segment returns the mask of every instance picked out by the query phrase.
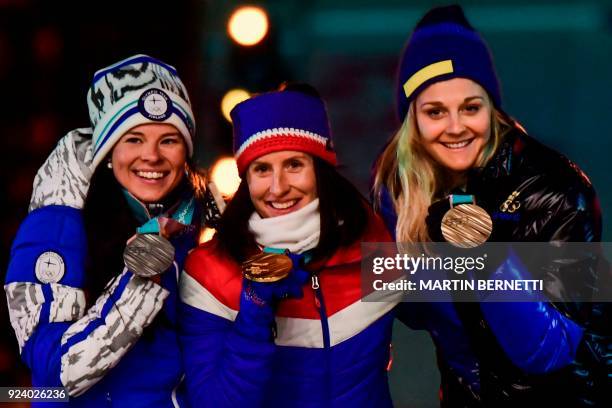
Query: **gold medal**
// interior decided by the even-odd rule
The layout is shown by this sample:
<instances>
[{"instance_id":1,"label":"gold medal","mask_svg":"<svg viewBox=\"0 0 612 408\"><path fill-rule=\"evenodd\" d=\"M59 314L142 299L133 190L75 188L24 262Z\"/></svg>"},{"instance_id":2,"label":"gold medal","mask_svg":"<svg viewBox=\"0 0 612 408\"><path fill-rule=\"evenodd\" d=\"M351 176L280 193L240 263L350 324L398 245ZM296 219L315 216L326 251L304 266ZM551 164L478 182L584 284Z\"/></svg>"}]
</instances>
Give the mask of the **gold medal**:
<instances>
[{"instance_id":1,"label":"gold medal","mask_svg":"<svg viewBox=\"0 0 612 408\"><path fill-rule=\"evenodd\" d=\"M287 276L292 269L293 265L291 258L287 255L281 254L263 252L249 258L249 259L242 263L242 271L245 278L257 282L275 282Z\"/></svg>"},{"instance_id":2,"label":"gold medal","mask_svg":"<svg viewBox=\"0 0 612 408\"><path fill-rule=\"evenodd\" d=\"M450 199L451 205L451 209L446 212L441 223L441 232L446 241L457 247L466 248L473 248L485 243L490 236L492 231L492 221L489 215L484 209L473 203L470 204L466 203L453 206L453 198L451 195Z\"/></svg>"}]
</instances>

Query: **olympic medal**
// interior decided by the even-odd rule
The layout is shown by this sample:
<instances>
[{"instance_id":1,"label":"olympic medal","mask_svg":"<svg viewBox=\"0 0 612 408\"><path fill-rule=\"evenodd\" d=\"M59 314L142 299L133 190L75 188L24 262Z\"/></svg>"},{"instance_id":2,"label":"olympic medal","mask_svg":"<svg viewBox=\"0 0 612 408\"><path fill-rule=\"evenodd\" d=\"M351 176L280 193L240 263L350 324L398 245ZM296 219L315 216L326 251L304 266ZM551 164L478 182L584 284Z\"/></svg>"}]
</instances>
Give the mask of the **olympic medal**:
<instances>
[{"instance_id":1,"label":"olympic medal","mask_svg":"<svg viewBox=\"0 0 612 408\"><path fill-rule=\"evenodd\" d=\"M249 258L249 259L242 263L242 271L245 278L257 282L275 282L287 276L290 272L292 270L293 264L289 256L283 254L269 253L263 252Z\"/></svg>"},{"instance_id":2,"label":"olympic medal","mask_svg":"<svg viewBox=\"0 0 612 408\"><path fill-rule=\"evenodd\" d=\"M453 207L445 213L441 223L441 232L446 241L457 247L466 248L473 248L485 243L490 236L492 231L492 221L488 213L482 208L474 204L461 204Z\"/></svg>"},{"instance_id":3,"label":"olympic medal","mask_svg":"<svg viewBox=\"0 0 612 408\"><path fill-rule=\"evenodd\" d=\"M136 275L143 277L149 277L161 274L167 270L173 263L175 254L175 250L172 244L165 238L156 234L138 234L135 238L129 241L125 248L123 256L125 264L130 271Z\"/></svg>"}]
</instances>

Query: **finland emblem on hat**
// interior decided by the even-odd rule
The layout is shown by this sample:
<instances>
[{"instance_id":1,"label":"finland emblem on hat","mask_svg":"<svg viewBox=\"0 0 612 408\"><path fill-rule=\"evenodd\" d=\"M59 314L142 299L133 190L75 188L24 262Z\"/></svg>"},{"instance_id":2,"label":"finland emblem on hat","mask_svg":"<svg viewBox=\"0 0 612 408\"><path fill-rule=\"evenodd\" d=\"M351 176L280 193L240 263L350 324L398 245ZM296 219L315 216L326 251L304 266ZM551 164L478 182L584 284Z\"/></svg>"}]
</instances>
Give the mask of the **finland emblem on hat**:
<instances>
[{"instance_id":1,"label":"finland emblem on hat","mask_svg":"<svg viewBox=\"0 0 612 408\"><path fill-rule=\"evenodd\" d=\"M63 276L65 271L65 266L62 256L55 252L49 251L41 254L36 261L35 269L35 273L38 280L46 284L59 282Z\"/></svg>"},{"instance_id":2,"label":"finland emblem on hat","mask_svg":"<svg viewBox=\"0 0 612 408\"><path fill-rule=\"evenodd\" d=\"M161 90L156 88L152 88L144 92L139 98L138 107L141 114L148 119L156 121L163 121L169 118L172 113L172 102L166 93Z\"/></svg>"}]
</instances>

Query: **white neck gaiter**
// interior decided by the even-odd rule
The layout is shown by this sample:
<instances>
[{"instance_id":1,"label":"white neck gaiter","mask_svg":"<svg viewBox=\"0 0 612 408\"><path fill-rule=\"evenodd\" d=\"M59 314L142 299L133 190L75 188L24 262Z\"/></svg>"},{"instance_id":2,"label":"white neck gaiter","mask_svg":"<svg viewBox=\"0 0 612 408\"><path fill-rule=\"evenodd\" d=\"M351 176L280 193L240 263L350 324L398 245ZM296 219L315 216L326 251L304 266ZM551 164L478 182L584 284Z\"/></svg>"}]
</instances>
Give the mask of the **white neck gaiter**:
<instances>
[{"instance_id":1,"label":"white neck gaiter","mask_svg":"<svg viewBox=\"0 0 612 408\"><path fill-rule=\"evenodd\" d=\"M304 207L294 212L280 216L268 218L261 218L257 212L253 213L249 220L249 230L254 234L256 243L262 246L281 249L287 249L293 253L301 253L316 247L318 245L320 234L320 223L319 200L315 199Z\"/></svg>"}]
</instances>

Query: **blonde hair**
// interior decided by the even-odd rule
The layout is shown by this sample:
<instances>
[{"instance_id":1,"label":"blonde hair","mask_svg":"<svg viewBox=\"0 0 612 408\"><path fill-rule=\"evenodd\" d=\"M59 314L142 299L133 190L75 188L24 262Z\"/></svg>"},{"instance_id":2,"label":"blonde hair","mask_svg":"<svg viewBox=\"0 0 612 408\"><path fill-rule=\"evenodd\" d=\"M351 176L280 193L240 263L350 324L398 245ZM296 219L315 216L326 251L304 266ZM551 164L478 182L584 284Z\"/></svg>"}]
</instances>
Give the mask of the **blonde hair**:
<instances>
[{"instance_id":1,"label":"blonde hair","mask_svg":"<svg viewBox=\"0 0 612 408\"><path fill-rule=\"evenodd\" d=\"M374 185L375 209L380 206L382 188L386 186L397 215L396 234L396 241L407 243L428 242L430 239L425 221L429 208L435 197L449 187L447 178L442 170L424 149L420 141L421 137L416 121L414 102L409 107L407 115L400 128L395 134L377 161L376 166ZM512 120L499 110L493 108L491 116L492 131L491 136L477 159L475 166L482 167L492 158L505 134L512 128Z\"/></svg>"}]
</instances>

